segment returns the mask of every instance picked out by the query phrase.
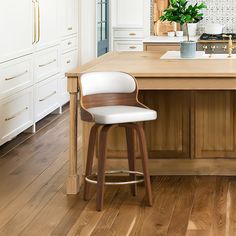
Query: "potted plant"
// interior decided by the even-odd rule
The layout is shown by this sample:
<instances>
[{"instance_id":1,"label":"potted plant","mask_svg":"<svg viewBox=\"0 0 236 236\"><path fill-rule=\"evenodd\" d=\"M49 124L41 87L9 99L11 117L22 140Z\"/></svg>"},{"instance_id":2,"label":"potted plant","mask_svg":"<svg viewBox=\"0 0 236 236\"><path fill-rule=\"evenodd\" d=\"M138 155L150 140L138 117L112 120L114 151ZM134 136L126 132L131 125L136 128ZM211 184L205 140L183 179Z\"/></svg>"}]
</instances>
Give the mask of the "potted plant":
<instances>
[{"instance_id":1,"label":"potted plant","mask_svg":"<svg viewBox=\"0 0 236 236\"><path fill-rule=\"evenodd\" d=\"M188 24L196 23L203 19L203 13L199 12L207 6L203 3L197 3L194 5L189 4L188 0L170 0L170 4L168 8L164 10L163 14L160 18L161 21L167 21L179 23L182 27L184 25L186 26L187 36L187 41L185 41L181 42L181 57L184 58L191 58L195 57L196 53L196 42L194 41L190 41L190 37Z\"/></svg>"}]
</instances>

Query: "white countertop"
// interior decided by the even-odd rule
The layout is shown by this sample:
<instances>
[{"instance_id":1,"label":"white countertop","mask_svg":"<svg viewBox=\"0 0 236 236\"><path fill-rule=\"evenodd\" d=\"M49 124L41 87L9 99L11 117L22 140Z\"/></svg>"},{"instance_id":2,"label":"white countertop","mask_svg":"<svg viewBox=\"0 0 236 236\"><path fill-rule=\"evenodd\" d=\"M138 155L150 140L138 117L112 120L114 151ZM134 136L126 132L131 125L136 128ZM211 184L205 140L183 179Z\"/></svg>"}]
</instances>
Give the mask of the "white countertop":
<instances>
[{"instance_id":1,"label":"white countertop","mask_svg":"<svg viewBox=\"0 0 236 236\"><path fill-rule=\"evenodd\" d=\"M160 36L150 36L146 38L143 41L143 43L179 43L179 42L187 40L187 39L186 35L185 37L176 37ZM190 40L196 41L198 40L200 36L193 36L195 37L190 37Z\"/></svg>"}]
</instances>

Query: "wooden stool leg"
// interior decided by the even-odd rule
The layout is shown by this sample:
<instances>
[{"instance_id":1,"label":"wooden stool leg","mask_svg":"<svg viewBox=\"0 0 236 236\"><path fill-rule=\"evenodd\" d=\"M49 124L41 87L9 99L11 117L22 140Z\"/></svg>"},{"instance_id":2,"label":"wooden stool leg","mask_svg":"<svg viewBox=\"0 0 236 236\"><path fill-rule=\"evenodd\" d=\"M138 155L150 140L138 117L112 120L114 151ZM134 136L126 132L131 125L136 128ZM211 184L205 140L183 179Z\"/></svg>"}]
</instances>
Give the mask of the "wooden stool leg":
<instances>
[{"instance_id":1,"label":"wooden stool leg","mask_svg":"<svg viewBox=\"0 0 236 236\"><path fill-rule=\"evenodd\" d=\"M129 170L131 171L135 171L135 151L134 134L134 129L129 127L127 127L125 128L126 132L126 136L127 146L128 156ZM137 194L137 184L132 184L131 187L131 192L133 196L136 196ZM136 175L134 174L130 174L131 181L132 180L136 180Z\"/></svg>"},{"instance_id":2,"label":"wooden stool leg","mask_svg":"<svg viewBox=\"0 0 236 236\"><path fill-rule=\"evenodd\" d=\"M146 140L145 135L143 128L139 125L136 125L136 129L139 137L141 153L142 157L142 161L144 177L145 183L146 193L149 206L152 206L152 194L150 178L148 166L148 156Z\"/></svg>"},{"instance_id":3,"label":"wooden stool leg","mask_svg":"<svg viewBox=\"0 0 236 236\"><path fill-rule=\"evenodd\" d=\"M104 190L105 174L105 168L106 154L107 136L109 129L113 126L111 125L106 125L101 129L99 137L99 149L98 164L98 168L97 187L97 205L96 207L97 211L101 211L103 207Z\"/></svg>"},{"instance_id":4,"label":"wooden stool leg","mask_svg":"<svg viewBox=\"0 0 236 236\"><path fill-rule=\"evenodd\" d=\"M96 138L98 129L100 126L99 124L95 124L91 129L90 131L89 142L87 156L87 161L86 166L85 177L86 177L92 174L93 161L94 153L96 142ZM90 199L90 184L86 181L85 180L84 187L84 200L86 200L86 201Z\"/></svg>"}]
</instances>

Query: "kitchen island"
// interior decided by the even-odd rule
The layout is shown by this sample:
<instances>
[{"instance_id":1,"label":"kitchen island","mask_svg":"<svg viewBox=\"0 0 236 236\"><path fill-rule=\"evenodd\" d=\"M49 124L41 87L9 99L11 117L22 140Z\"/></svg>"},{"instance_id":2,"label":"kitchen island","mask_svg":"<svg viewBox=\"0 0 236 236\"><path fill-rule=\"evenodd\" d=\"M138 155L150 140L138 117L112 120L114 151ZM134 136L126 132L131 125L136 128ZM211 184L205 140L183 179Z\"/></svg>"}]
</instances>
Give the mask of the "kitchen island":
<instances>
[{"instance_id":1,"label":"kitchen island","mask_svg":"<svg viewBox=\"0 0 236 236\"><path fill-rule=\"evenodd\" d=\"M135 75L140 90L139 99L145 104L158 112L158 120L144 123L147 139L150 162L150 170L152 175L236 175L236 68L236 60L231 59L217 60L161 60L162 53L154 52L111 52L67 74L68 78L68 90L70 94L70 146L69 169L67 188L67 193L74 194L78 192L79 186L79 177L77 172L77 111L78 104L77 95L79 91L78 82L81 73L96 71L122 71ZM122 129L115 129L110 133L107 153L108 157L107 169L118 169L127 167L126 146ZM81 131L83 135L83 156L78 156L85 161L89 131L92 124L83 123ZM139 160L139 153L137 150L137 166L140 167Z\"/></svg>"}]
</instances>

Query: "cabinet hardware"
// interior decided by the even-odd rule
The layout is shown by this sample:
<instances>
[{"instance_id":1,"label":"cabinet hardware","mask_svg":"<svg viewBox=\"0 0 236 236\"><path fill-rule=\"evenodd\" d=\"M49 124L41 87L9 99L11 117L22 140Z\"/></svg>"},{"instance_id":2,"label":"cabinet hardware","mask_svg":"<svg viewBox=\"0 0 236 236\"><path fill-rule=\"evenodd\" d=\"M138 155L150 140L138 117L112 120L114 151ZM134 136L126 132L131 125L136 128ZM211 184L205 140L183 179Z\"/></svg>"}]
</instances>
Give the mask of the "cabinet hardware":
<instances>
[{"instance_id":1,"label":"cabinet hardware","mask_svg":"<svg viewBox=\"0 0 236 236\"><path fill-rule=\"evenodd\" d=\"M9 121L15 118L19 115L23 113L24 112L29 109L29 107L25 107L24 109L16 113L12 116L4 119L6 120L4 121Z\"/></svg>"},{"instance_id":2,"label":"cabinet hardware","mask_svg":"<svg viewBox=\"0 0 236 236\"><path fill-rule=\"evenodd\" d=\"M135 36L137 34L135 33L129 33L130 36Z\"/></svg>"},{"instance_id":3,"label":"cabinet hardware","mask_svg":"<svg viewBox=\"0 0 236 236\"><path fill-rule=\"evenodd\" d=\"M71 45L72 43L73 42L68 42L68 45Z\"/></svg>"},{"instance_id":4,"label":"cabinet hardware","mask_svg":"<svg viewBox=\"0 0 236 236\"><path fill-rule=\"evenodd\" d=\"M67 60L67 62L65 63L70 64L71 62L71 60Z\"/></svg>"},{"instance_id":5,"label":"cabinet hardware","mask_svg":"<svg viewBox=\"0 0 236 236\"><path fill-rule=\"evenodd\" d=\"M37 39L36 36L36 30L37 32L36 25L36 20L37 22L36 17L36 4L34 0L31 2L33 3L34 13L34 39L32 43L33 44L35 44Z\"/></svg>"},{"instance_id":6,"label":"cabinet hardware","mask_svg":"<svg viewBox=\"0 0 236 236\"><path fill-rule=\"evenodd\" d=\"M73 28L74 27L69 27L66 29L71 31Z\"/></svg>"},{"instance_id":7,"label":"cabinet hardware","mask_svg":"<svg viewBox=\"0 0 236 236\"><path fill-rule=\"evenodd\" d=\"M45 97L41 99L39 99L39 103L40 102L44 101L51 97L57 93L55 90L54 92Z\"/></svg>"},{"instance_id":8,"label":"cabinet hardware","mask_svg":"<svg viewBox=\"0 0 236 236\"><path fill-rule=\"evenodd\" d=\"M53 60L44 64L40 64L39 67L43 67L53 63L56 62L56 59L53 59Z\"/></svg>"},{"instance_id":9,"label":"cabinet hardware","mask_svg":"<svg viewBox=\"0 0 236 236\"><path fill-rule=\"evenodd\" d=\"M14 76L6 78L4 79L7 81L17 78L23 76L23 75L28 73L28 70L27 70L23 72Z\"/></svg>"},{"instance_id":10,"label":"cabinet hardware","mask_svg":"<svg viewBox=\"0 0 236 236\"><path fill-rule=\"evenodd\" d=\"M39 1L37 0L36 1L38 8L38 38L36 42L37 44L40 40L41 36L41 21L40 8Z\"/></svg>"},{"instance_id":11,"label":"cabinet hardware","mask_svg":"<svg viewBox=\"0 0 236 236\"><path fill-rule=\"evenodd\" d=\"M134 46L131 46L128 48L132 49L136 49L138 47Z\"/></svg>"}]
</instances>

